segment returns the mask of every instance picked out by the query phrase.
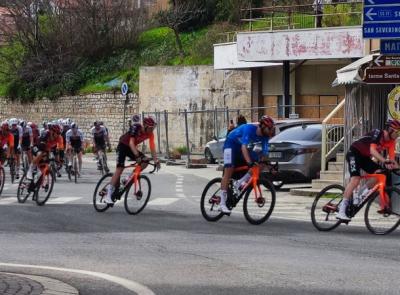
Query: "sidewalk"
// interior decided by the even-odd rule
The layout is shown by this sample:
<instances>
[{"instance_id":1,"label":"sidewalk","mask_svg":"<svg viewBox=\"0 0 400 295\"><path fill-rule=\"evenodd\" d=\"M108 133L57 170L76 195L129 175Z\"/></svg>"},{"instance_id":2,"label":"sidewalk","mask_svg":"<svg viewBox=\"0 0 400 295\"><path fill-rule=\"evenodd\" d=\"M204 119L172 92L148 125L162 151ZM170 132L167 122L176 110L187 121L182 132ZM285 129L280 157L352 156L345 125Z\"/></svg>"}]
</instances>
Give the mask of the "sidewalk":
<instances>
[{"instance_id":1,"label":"sidewalk","mask_svg":"<svg viewBox=\"0 0 400 295\"><path fill-rule=\"evenodd\" d=\"M75 288L67 284L57 280L46 277L20 274L0 272L0 294L14 295L78 295L79 291Z\"/></svg>"}]
</instances>

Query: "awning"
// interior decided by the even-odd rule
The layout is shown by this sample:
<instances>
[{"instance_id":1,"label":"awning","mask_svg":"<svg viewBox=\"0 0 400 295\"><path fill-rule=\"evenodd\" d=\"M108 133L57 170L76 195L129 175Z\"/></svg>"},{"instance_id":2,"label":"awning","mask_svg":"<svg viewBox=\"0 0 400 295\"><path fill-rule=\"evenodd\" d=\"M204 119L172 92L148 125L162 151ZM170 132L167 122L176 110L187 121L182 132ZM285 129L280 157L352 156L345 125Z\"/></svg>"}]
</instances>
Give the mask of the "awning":
<instances>
[{"instance_id":1,"label":"awning","mask_svg":"<svg viewBox=\"0 0 400 295\"><path fill-rule=\"evenodd\" d=\"M362 77L360 77L359 73L362 66L371 62L376 55L372 54L361 58L354 62L338 70L337 71L337 78L333 81L332 85L333 87L341 85L360 83L362 83Z\"/></svg>"}]
</instances>

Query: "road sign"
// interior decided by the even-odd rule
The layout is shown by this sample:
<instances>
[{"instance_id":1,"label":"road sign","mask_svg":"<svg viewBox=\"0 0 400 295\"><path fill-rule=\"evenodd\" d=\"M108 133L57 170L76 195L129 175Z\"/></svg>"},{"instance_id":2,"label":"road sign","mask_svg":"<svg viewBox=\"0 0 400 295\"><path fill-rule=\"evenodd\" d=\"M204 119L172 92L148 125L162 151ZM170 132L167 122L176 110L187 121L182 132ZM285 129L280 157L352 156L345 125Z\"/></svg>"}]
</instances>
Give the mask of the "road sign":
<instances>
[{"instance_id":1,"label":"road sign","mask_svg":"<svg viewBox=\"0 0 400 295\"><path fill-rule=\"evenodd\" d=\"M374 23L364 23L363 26L363 37L369 39L387 39L400 38L400 22L398 23L378 23L372 22Z\"/></svg>"},{"instance_id":2,"label":"road sign","mask_svg":"<svg viewBox=\"0 0 400 295\"><path fill-rule=\"evenodd\" d=\"M383 54L400 54L400 39L395 39L393 40L381 40L380 47L380 53Z\"/></svg>"},{"instance_id":3,"label":"road sign","mask_svg":"<svg viewBox=\"0 0 400 295\"><path fill-rule=\"evenodd\" d=\"M382 5L389 4L399 4L400 2L399 0L364 0L364 6Z\"/></svg>"},{"instance_id":4,"label":"road sign","mask_svg":"<svg viewBox=\"0 0 400 295\"><path fill-rule=\"evenodd\" d=\"M370 22L382 22L395 21L399 21L400 19L400 10L399 6L375 6L373 7L364 7L364 21L365 23Z\"/></svg>"},{"instance_id":5,"label":"road sign","mask_svg":"<svg viewBox=\"0 0 400 295\"><path fill-rule=\"evenodd\" d=\"M128 92L129 88L127 83L125 82L123 82L121 88L121 92L123 96L124 94L124 96L128 94Z\"/></svg>"},{"instance_id":6,"label":"road sign","mask_svg":"<svg viewBox=\"0 0 400 295\"><path fill-rule=\"evenodd\" d=\"M390 56L380 55L373 58L373 66L380 67L400 67L400 56Z\"/></svg>"},{"instance_id":7,"label":"road sign","mask_svg":"<svg viewBox=\"0 0 400 295\"><path fill-rule=\"evenodd\" d=\"M380 68L367 68L365 72L364 81L364 82L374 84L399 84L400 82L400 67L394 68L388 68L382 67Z\"/></svg>"}]
</instances>

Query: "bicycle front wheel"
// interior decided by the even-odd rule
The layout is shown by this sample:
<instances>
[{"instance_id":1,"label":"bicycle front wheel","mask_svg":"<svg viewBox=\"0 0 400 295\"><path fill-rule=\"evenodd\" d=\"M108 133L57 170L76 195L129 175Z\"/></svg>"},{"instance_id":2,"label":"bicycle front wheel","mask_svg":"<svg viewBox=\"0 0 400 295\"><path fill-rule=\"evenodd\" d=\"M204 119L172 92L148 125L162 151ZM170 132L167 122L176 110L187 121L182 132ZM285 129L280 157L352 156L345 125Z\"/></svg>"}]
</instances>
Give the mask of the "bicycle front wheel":
<instances>
[{"instance_id":1,"label":"bicycle front wheel","mask_svg":"<svg viewBox=\"0 0 400 295\"><path fill-rule=\"evenodd\" d=\"M5 179L5 172L3 167L0 167L0 196L2 192L4 187Z\"/></svg>"},{"instance_id":2,"label":"bicycle front wheel","mask_svg":"<svg viewBox=\"0 0 400 295\"><path fill-rule=\"evenodd\" d=\"M41 175L38 181L37 186L35 192L35 199L38 206L42 206L46 203L50 196L52 192L54 184L55 179L53 173L48 172L47 174L43 175Z\"/></svg>"},{"instance_id":3,"label":"bicycle front wheel","mask_svg":"<svg viewBox=\"0 0 400 295\"><path fill-rule=\"evenodd\" d=\"M312 205L311 212L311 219L313 224L315 228L321 231L329 231L334 229L340 225L341 221L336 218L336 214L339 210L339 206L343 199L344 187L338 184L334 184L326 187L317 194Z\"/></svg>"},{"instance_id":4,"label":"bicycle front wheel","mask_svg":"<svg viewBox=\"0 0 400 295\"><path fill-rule=\"evenodd\" d=\"M27 179L26 174L24 174L20 180L17 192L17 199L19 203L24 203L30 195L34 193L30 188L32 185L32 181Z\"/></svg>"},{"instance_id":5,"label":"bicycle front wheel","mask_svg":"<svg viewBox=\"0 0 400 295\"><path fill-rule=\"evenodd\" d=\"M145 207L150 197L151 193L151 183L148 177L144 175L140 175L138 179L138 183L136 185L133 183L130 187L125 194L124 206L127 213L133 215L139 214Z\"/></svg>"},{"instance_id":6,"label":"bicycle front wheel","mask_svg":"<svg viewBox=\"0 0 400 295\"><path fill-rule=\"evenodd\" d=\"M111 173L105 175L98 181L93 196L93 203L94 207L97 212L105 212L110 206L105 201L105 199L107 195L108 186L110 185L113 174Z\"/></svg>"},{"instance_id":7,"label":"bicycle front wheel","mask_svg":"<svg viewBox=\"0 0 400 295\"><path fill-rule=\"evenodd\" d=\"M14 183L15 179L15 173L16 175L15 166L15 161L13 158L9 164L10 168L11 183Z\"/></svg>"},{"instance_id":8,"label":"bicycle front wheel","mask_svg":"<svg viewBox=\"0 0 400 295\"><path fill-rule=\"evenodd\" d=\"M383 235L388 234L397 228L400 223L400 212L397 210L392 210L394 204L399 204L400 200L400 190L395 187L387 187L386 192L390 200L391 207L386 212L382 212L380 205L380 197L379 193L375 193L368 202L366 207L364 216L367 229L372 233L378 235Z\"/></svg>"},{"instance_id":9,"label":"bicycle front wheel","mask_svg":"<svg viewBox=\"0 0 400 295\"><path fill-rule=\"evenodd\" d=\"M76 155L74 155L73 160L74 177L74 182L77 183L78 183L78 172L79 174L78 167L78 160Z\"/></svg>"},{"instance_id":10,"label":"bicycle front wheel","mask_svg":"<svg viewBox=\"0 0 400 295\"><path fill-rule=\"evenodd\" d=\"M224 214L219 210L220 198L221 186L221 182L222 178L218 177L219 178L212 179L206 186L203 191L200 202L200 207L202 215L207 221L213 222L217 221L222 218Z\"/></svg>"},{"instance_id":11,"label":"bicycle front wheel","mask_svg":"<svg viewBox=\"0 0 400 295\"><path fill-rule=\"evenodd\" d=\"M275 205L276 193L274 188L272 184L268 181L264 180L257 185L260 189L261 193L255 191L253 186L251 186L246 190L243 202L243 209L246 220L250 223L254 225L258 225L263 223L269 218L273 211Z\"/></svg>"}]
</instances>

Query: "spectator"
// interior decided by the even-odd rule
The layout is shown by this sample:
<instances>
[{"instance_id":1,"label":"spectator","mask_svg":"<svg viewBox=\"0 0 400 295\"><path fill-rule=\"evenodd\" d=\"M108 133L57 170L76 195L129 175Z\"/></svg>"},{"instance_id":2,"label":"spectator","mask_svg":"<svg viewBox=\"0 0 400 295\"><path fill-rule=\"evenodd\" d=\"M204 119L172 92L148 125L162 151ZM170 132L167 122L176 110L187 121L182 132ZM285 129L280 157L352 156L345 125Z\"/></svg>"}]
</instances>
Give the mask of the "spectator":
<instances>
[{"instance_id":1,"label":"spectator","mask_svg":"<svg viewBox=\"0 0 400 295\"><path fill-rule=\"evenodd\" d=\"M315 15L315 27L322 27L323 8L323 0L314 0L313 9L314 7Z\"/></svg>"},{"instance_id":2,"label":"spectator","mask_svg":"<svg viewBox=\"0 0 400 295\"><path fill-rule=\"evenodd\" d=\"M244 124L247 124L247 122L246 118L242 115L240 114L237 118L237 127Z\"/></svg>"}]
</instances>

